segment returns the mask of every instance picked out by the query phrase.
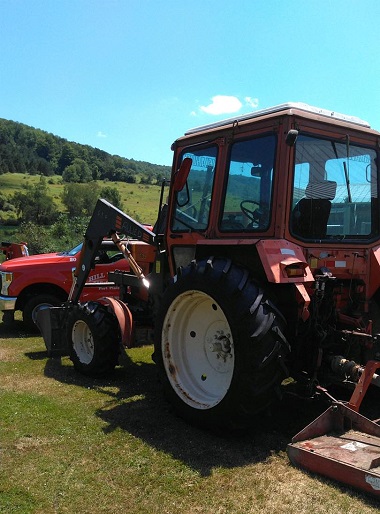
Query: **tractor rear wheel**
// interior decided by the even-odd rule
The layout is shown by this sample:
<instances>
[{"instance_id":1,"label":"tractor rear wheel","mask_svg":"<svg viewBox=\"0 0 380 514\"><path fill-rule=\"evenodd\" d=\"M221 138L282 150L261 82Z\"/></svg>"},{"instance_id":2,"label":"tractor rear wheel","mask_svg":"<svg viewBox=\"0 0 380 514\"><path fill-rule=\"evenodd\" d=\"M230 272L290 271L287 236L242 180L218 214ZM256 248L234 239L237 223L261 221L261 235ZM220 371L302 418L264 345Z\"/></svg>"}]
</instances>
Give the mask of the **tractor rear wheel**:
<instances>
[{"instance_id":1,"label":"tractor rear wheel","mask_svg":"<svg viewBox=\"0 0 380 514\"><path fill-rule=\"evenodd\" d=\"M157 321L154 359L159 366L166 394L178 414L194 424L207 428L232 430L245 428L254 422L256 414L267 408L279 395L280 384L287 374L284 359L289 350L288 344L283 334L285 323L283 318L261 288L250 278L247 270L233 264L230 260L211 258L206 261L194 262L180 272L164 294L162 309Z\"/></svg>"},{"instance_id":2,"label":"tractor rear wheel","mask_svg":"<svg viewBox=\"0 0 380 514\"><path fill-rule=\"evenodd\" d=\"M76 369L83 374L93 377L98 377L106 375L113 371L118 362L119 352L119 344L120 336L117 322L115 317L108 311L106 307L96 302L75 305L68 316L67 325L67 340L71 341L70 350L70 357Z\"/></svg>"}]
</instances>

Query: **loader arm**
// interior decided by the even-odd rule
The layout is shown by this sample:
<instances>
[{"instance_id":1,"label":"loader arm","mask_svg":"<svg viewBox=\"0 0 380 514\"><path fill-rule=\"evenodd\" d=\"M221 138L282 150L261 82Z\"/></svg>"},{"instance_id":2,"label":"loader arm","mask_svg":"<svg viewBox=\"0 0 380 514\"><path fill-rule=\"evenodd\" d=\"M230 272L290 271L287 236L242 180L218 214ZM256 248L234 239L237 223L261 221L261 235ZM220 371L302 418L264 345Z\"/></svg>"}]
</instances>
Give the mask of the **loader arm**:
<instances>
[{"instance_id":1,"label":"loader arm","mask_svg":"<svg viewBox=\"0 0 380 514\"><path fill-rule=\"evenodd\" d=\"M84 242L74 274L73 285L68 299L74 303L78 303L81 294L89 274L94 265L95 257L104 237L113 233L118 232L147 243L153 245L155 244L155 234L144 226L104 199L99 199L96 205L84 236Z\"/></svg>"}]
</instances>

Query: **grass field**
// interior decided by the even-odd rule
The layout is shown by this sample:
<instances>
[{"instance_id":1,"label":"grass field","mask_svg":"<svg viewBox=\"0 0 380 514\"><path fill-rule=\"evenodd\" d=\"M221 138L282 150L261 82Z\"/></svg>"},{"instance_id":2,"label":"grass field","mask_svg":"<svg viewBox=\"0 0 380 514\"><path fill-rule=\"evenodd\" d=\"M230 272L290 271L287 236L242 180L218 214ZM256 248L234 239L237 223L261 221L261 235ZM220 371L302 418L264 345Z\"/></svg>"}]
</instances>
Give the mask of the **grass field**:
<instances>
[{"instance_id":1,"label":"grass field","mask_svg":"<svg viewBox=\"0 0 380 514\"><path fill-rule=\"evenodd\" d=\"M0 471L0 512L8 514L103 513L236 514L243 513L274 514L379 513L379 505L376 501L352 490L294 468L289 462L286 453L286 445L292 436L318 413L320 406L312 411L299 403L276 409L272 417L262 418L256 429L238 437L222 437L193 428L175 416L162 396L151 357L152 346L130 349L126 365L117 369L113 377L107 380L91 380L76 373L68 358L48 359L41 337L25 333L19 320L10 328L0 323Z\"/></svg>"},{"instance_id":2,"label":"grass field","mask_svg":"<svg viewBox=\"0 0 380 514\"><path fill-rule=\"evenodd\" d=\"M150 224L154 224L157 218L160 192L160 186L155 185L133 184L128 184L124 182L110 182L104 181L98 183L100 187L107 185L118 189L122 198L122 207L125 212L131 216L137 218L142 222ZM33 176L15 173L7 173L0 176L0 191L5 195L9 197L16 191L22 191L27 184L32 185L36 183L40 180L40 176ZM63 210L63 206L61 201L61 197L64 187L60 177L47 178L49 195L53 198L59 212Z\"/></svg>"}]
</instances>

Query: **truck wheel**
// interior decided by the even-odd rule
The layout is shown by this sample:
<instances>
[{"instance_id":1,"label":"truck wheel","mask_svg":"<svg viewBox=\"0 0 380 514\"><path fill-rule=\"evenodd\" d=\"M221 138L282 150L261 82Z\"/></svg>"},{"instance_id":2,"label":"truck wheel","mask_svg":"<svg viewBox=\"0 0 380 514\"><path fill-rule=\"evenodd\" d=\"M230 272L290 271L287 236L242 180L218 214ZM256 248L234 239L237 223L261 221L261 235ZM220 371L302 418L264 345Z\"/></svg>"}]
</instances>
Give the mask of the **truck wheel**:
<instances>
[{"instance_id":1,"label":"truck wheel","mask_svg":"<svg viewBox=\"0 0 380 514\"><path fill-rule=\"evenodd\" d=\"M13 324L14 322L14 311L12 310L8 311L3 311L2 323L5 325L9 326Z\"/></svg>"},{"instance_id":2,"label":"truck wheel","mask_svg":"<svg viewBox=\"0 0 380 514\"><path fill-rule=\"evenodd\" d=\"M70 357L76 369L83 374L93 377L98 377L106 375L113 371L118 362L119 350L119 331L116 319L104 306L96 302L89 302L82 305L80 303L73 308L68 316L67 325L67 340L71 341L70 350Z\"/></svg>"},{"instance_id":3,"label":"truck wheel","mask_svg":"<svg viewBox=\"0 0 380 514\"><path fill-rule=\"evenodd\" d=\"M260 287L250 278L247 270L233 264L228 260L211 257L208 261L194 262L177 275L165 293L156 326L155 348L154 359L158 365L166 394L177 413L192 423L205 428L232 430L246 428L254 422L256 414L268 407L279 395L280 384L287 375L284 358L289 351L289 346L283 334L285 323L283 318Z\"/></svg>"},{"instance_id":4,"label":"truck wheel","mask_svg":"<svg viewBox=\"0 0 380 514\"><path fill-rule=\"evenodd\" d=\"M60 306L63 302L55 296L50 294L40 294L30 298L26 303L24 307L22 315L24 324L27 329L34 332L38 331L38 328L36 324L36 315L38 310L47 308L52 307Z\"/></svg>"}]
</instances>

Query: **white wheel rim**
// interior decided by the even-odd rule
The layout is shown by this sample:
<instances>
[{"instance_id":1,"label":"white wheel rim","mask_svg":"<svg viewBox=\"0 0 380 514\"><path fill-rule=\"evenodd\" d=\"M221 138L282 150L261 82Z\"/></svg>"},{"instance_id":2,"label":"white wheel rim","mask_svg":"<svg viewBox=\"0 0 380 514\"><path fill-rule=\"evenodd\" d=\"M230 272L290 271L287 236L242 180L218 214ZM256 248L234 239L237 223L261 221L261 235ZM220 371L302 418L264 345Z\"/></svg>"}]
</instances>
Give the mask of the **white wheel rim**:
<instances>
[{"instance_id":1,"label":"white wheel rim","mask_svg":"<svg viewBox=\"0 0 380 514\"><path fill-rule=\"evenodd\" d=\"M197 290L190 290L176 297L165 316L162 333L162 352L165 369L169 380L175 392L186 403L196 409L210 409L219 403L225 396L230 388L235 364L234 347L230 326L220 306L215 300L205 293Z\"/></svg>"},{"instance_id":2,"label":"white wheel rim","mask_svg":"<svg viewBox=\"0 0 380 514\"><path fill-rule=\"evenodd\" d=\"M92 361L94 354L94 343L92 333L88 325L83 320L77 320L73 326L72 331L72 337L73 347L76 354L80 362L84 364L88 364Z\"/></svg>"}]
</instances>

